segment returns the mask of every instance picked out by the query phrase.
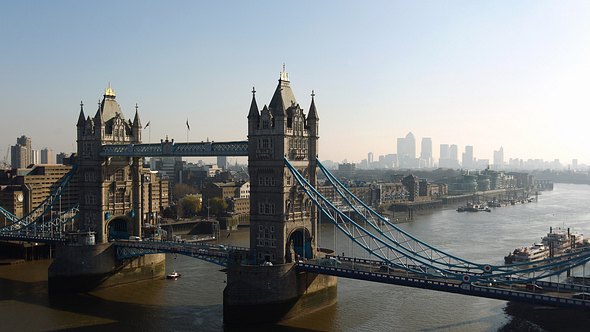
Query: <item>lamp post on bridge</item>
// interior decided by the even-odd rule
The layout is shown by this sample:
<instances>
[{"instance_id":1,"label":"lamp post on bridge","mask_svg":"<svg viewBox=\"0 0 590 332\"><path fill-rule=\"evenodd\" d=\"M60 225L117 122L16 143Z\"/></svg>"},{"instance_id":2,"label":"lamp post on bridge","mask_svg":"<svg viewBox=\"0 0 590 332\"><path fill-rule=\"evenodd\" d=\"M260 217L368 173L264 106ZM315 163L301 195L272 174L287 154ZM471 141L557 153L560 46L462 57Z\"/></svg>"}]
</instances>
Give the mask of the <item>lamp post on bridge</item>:
<instances>
[{"instance_id":1,"label":"lamp post on bridge","mask_svg":"<svg viewBox=\"0 0 590 332\"><path fill-rule=\"evenodd\" d=\"M210 200L208 197L207 202L207 221L209 221L210 217Z\"/></svg>"}]
</instances>

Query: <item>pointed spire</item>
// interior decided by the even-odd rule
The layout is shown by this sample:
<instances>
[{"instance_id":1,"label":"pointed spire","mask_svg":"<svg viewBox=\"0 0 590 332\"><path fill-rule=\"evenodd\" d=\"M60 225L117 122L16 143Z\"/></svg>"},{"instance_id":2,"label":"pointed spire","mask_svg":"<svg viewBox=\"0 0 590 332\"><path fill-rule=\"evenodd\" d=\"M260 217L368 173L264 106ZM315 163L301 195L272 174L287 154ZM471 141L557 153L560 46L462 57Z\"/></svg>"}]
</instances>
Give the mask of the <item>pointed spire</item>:
<instances>
[{"instance_id":1,"label":"pointed spire","mask_svg":"<svg viewBox=\"0 0 590 332\"><path fill-rule=\"evenodd\" d=\"M108 86L105 90L104 97L110 97L114 99L116 96L115 92L114 91L111 86L110 82L109 81Z\"/></svg>"},{"instance_id":2,"label":"pointed spire","mask_svg":"<svg viewBox=\"0 0 590 332\"><path fill-rule=\"evenodd\" d=\"M138 105L136 102L135 107L135 114L133 122L133 126L141 128L142 126L139 118L138 111Z\"/></svg>"},{"instance_id":3,"label":"pointed spire","mask_svg":"<svg viewBox=\"0 0 590 332\"><path fill-rule=\"evenodd\" d=\"M96 113L94 117L96 125L97 124L102 125L103 121L103 116L102 112L103 104L101 100L99 98L98 103L98 108Z\"/></svg>"},{"instance_id":4,"label":"pointed spire","mask_svg":"<svg viewBox=\"0 0 590 332\"><path fill-rule=\"evenodd\" d=\"M82 127L85 123L85 115L83 109L83 107L84 105L82 101L80 103L80 111L79 118L77 123L77 127Z\"/></svg>"},{"instance_id":5,"label":"pointed spire","mask_svg":"<svg viewBox=\"0 0 590 332\"><path fill-rule=\"evenodd\" d=\"M102 124L102 112L100 106L96 113L94 117L95 119L99 119Z\"/></svg>"},{"instance_id":6,"label":"pointed spire","mask_svg":"<svg viewBox=\"0 0 590 332\"><path fill-rule=\"evenodd\" d=\"M259 113L255 97L256 90L253 86L252 93L252 100L248 116L248 119L256 119L259 117Z\"/></svg>"},{"instance_id":7,"label":"pointed spire","mask_svg":"<svg viewBox=\"0 0 590 332\"><path fill-rule=\"evenodd\" d=\"M280 74L279 82L271 100L269 104L269 108L274 116L285 116L288 108L297 104L295 97L290 86L290 82L288 76L288 74L285 70L285 66L283 63L283 70Z\"/></svg>"},{"instance_id":8,"label":"pointed spire","mask_svg":"<svg viewBox=\"0 0 590 332\"><path fill-rule=\"evenodd\" d=\"M311 97L312 97L311 103L308 114L308 119L310 119L319 120L319 116L318 116L316 108L314 99L315 95L315 93L312 89Z\"/></svg>"}]
</instances>

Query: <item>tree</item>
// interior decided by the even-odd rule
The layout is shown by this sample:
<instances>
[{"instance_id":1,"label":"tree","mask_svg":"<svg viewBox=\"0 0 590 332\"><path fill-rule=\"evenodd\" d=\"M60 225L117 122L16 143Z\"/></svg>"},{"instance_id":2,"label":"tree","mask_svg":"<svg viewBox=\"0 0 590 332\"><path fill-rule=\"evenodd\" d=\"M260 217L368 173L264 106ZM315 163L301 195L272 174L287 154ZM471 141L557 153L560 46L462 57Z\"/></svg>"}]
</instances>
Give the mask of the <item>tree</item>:
<instances>
[{"instance_id":1,"label":"tree","mask_svg":"<svg viewBox=\"0 0 590 332\"><path fill-rule=\"evenodd\" d=\"M209 213L210 213L216 216L221 216L225 214L227 212L228 204L226 201L221 198L217 197L214 197L208 200L209 208Z\"/></svg>"},{"instance_id":2,"label":"tree","mask_svg":"<svg viewBox=\"0 0 590 332\"><path fill-rule=\"evenodd\" d=\"M187 195L181 199L179 203L182 212L184 217L191 217L196 215L201 209L201 202L199 198L197 196L193 195Z\"/></svg>"},{"instance_id":3,"label":"tree","mask_svg":"<svg viewBox=\"0 0 590 332\"><path fill-rule=\"evenodd\" d=\"M176 206L171 206L167 207L163 210L162 215L165 218L169 218L176 219L177 217L177 211Z\"/></svg>"}]
</instances>

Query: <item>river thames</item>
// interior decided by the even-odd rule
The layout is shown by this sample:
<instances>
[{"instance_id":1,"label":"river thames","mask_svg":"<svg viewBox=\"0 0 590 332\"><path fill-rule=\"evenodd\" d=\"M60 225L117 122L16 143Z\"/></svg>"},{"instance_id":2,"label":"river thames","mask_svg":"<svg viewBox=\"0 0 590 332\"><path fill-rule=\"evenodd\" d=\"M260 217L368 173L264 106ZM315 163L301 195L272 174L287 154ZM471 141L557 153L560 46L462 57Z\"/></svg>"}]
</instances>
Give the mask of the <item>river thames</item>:
<instances>
[{"instance_id":1,"label":"river thames","mask_svg":"<svg viewBox=\"0 0 590 332\"><path fill-rule=\"evenodd\" d=\"M524 305L495 300L340 278L338 286L338 301L336 305L307 316L291 320L278 325L247 328L224 328L222 317L222 298L225 276L218 266L189 257L168 255L167 270L175 269L183 275L177 280L156 280L136 283L83 294L48 298L47 269L50 261L40 261L8 266L0 266L0 331L7 331L220 331L530 331L581 331L590 329L590 312ZM400 222L399 226L420 238L450 253L478 262L503 265L503 257L515 248L539 242L552 226L570 227L575 231L590 236L590 186L580 185L556 184L554 191L543 192L538 202L496 208L490 213L457 213L454 206L423 215L417 215L411 222ZM242 229L222 237L225 243L248 246L248 229ZM319 239L323 247L334 246L334 233L332 225L322 224ZM336 235L337 252L350 252L350 241ZM354 253L360 256L360 249L355 249Z\"/></svg>"}]
</instances>

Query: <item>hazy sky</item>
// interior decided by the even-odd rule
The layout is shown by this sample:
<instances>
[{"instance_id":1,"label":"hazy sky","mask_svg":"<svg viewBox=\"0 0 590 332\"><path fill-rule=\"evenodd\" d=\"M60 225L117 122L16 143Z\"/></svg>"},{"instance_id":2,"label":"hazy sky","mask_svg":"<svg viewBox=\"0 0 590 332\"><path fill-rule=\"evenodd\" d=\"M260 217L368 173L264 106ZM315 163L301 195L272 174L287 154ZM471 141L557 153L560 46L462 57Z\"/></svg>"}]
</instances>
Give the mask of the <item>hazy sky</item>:
<instances>
[{"instance_id":1,"label":"hazy sky","mask_svg":"<svg viewBox=\"0 0 590 332\"><path fill-rule=\"evenodd\" d=\"M580 163L590 163L587 134L590 130L590 1L579 1L176 1L0 1L0 160L19 135L31 136L34 148L50 147L57 151L73 152L80 99L84 101L86 114L93 115L109 81L127 118L132 118L136 102L144 125L150 121L152 143L166 135L185 142L187 117L191 125L190 140L245 140L252 86L256 86L258 106L270 103L282 65L286 63L295 97L305 110L309 107L311 89L315 90L320 123L320 159L359 161L371 150L376 156L396 152L396 139L413 131L419 145L421 137L432 137L436 159L440 143L457 144L461 153L466 145L474 145L476 158L493 159L493 151L503 145L506 157L560 159L565 164L578 157ZM148 141L149 131L144 130L144 141Z\"/></svg>"}]
</instances>

